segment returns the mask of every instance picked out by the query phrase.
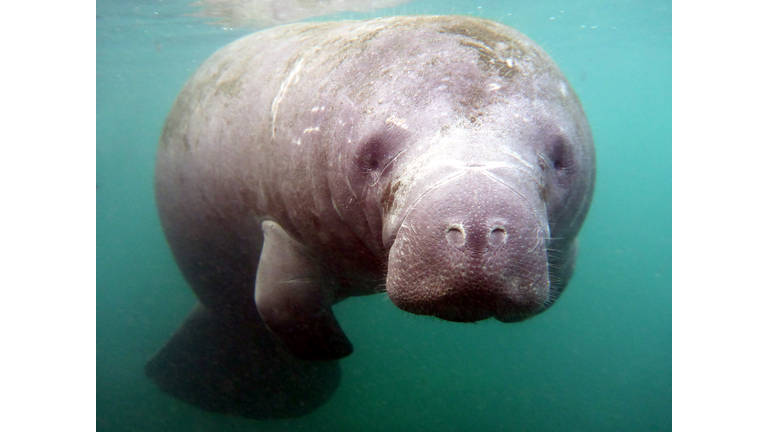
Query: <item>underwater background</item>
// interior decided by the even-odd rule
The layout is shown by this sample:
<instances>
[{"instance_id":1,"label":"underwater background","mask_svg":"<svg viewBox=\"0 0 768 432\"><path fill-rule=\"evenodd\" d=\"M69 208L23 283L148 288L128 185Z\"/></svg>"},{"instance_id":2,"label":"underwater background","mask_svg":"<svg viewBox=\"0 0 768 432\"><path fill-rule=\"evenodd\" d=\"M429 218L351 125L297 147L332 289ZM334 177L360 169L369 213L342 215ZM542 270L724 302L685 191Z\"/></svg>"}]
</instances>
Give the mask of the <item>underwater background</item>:
<instances>
[{"instance_id":1,"label":"underwater background","mask_svg":"<svg viewBox=\"0 0 768 432\"><path fill-rule=\"evenodd\" d=\"M518 29L542 46L558 64L578 93L591 124L597 152L597 185L590 213L580 235L580 253L575 274L563 296L549 311L517 325L490 321L473 324L452 323L399 311L384 295L348 299L334 307L335 314L355 348L353 355L341 361L344 376L340 388L326 405L305 417L290 420L256 421L202 411L163 394L143 376L143 365L168 339L197 301L173 261L160 227L154 203L153 180L155 150L164 119L183 84L197 66L219 48L251 31L223 28L186 15L195 11L188 0L97 0L97 410L97 431L670 431L672 415L671 42L671 1L625 0L536 1L416 1L370 13L330 15L319 19L360 19L403 14L464 14L493 19Z\"/></svg>"}]
</instances>

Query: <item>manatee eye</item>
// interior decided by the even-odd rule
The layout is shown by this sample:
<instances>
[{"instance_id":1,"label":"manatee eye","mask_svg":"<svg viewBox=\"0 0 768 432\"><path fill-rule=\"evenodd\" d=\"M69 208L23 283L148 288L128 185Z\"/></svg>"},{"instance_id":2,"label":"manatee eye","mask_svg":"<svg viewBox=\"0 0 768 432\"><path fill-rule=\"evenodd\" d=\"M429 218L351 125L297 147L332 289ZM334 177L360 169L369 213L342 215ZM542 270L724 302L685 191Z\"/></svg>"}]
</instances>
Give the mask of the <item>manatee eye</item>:
<instances>
[{"instance_id":1,"label":"manatee eye","mask_svg":"<svg viewBox=\"0 0 768 432\"><path fill-rule=\"evenodd\" d=\"M561 135L557 135L551 145L551 154L550 158L553 168L557 171L568 171L573 165L573 158L571 146L568 145L565 138Z\"/></svg>"},{"instance_id":2,"label":"manatee eye","mask_svg":"<svg viewBox=\"0 0 768 432\"><path fill-rule=\"evenodd\" d=\"M386 157L383 140L382 141L380 136L374 136L362 145L356 155L357 167L363 172L368 173L378 170L382 164L382 159Z\"/></svg>"},{"instance_id":3,"label":"manatee eye","mask_svg":"<svg viewBox=\"0 0 768 432\"><path fill-rule=\"evenodd\" d=\"M371 177L372 182L376 182L381 175L386 171L396 156L403 150L407 137L407 132L398 127L386 127L386 128L368 136L359 146L355 152L355 165L360 172L365 175Z\"/></svg>"}]
</instances>

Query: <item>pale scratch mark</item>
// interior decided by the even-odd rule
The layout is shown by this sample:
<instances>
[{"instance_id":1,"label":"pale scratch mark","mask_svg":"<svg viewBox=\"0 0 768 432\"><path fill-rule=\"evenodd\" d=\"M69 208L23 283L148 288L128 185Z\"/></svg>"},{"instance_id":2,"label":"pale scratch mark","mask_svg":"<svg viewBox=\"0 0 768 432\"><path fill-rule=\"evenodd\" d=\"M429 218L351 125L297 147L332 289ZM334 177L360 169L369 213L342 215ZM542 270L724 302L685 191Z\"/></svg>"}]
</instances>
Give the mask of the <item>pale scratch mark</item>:
<instances>
[{"instance_id":1,"label":"pale scratch mark","mask_svg":"<svg viewBox=\"0 0 768 432\"><path fill-rule=\"evenodd\" d=\"M305 135L310 133L319 131L320 130L319 127L312 127L308 128L305 128L302 135ZM296 141L295 139L295 143L300 146L301 144L301 137L299 137Z\"/></svg>"},{"instance_id":2,"label":"pale scratch mark","mask_svg":"<svg viewBox=\"0 0 768 432\"><path fill-rule=\"evenodd\" d=\"M409 129L405 119L396 117L392 115L386 119L385 123L392 124L405 130Z\"/></svg>"},{"instance_id":3,"label":"pale scratch mark","mask_svg":"<svg viewBox=\"0 0 768 432\"><path fill-rule=\"evenodd\" d=\"M344 219L344 217L339 208L334 197L332 193L331 195L331 199L332 205L334 209L338 216L342 219Z\"/></svg>"},{"instance_id":4,"label":"pale scratch mark","mask_svg":"<svg viewBox=\"0 0 768 432\"><path fill-rule=\"evenodd\" d=\"M271 109L272 113L272 137L274 138L275 133L276 121L279 105L286 93L288 88L293 84L297 83L299 79L298 75L301 69L304 59L302 58L297 63L291 71L286 79L282 82L277 95L273 100Z\"/></svg>"},{"instance_id":5,"label":"pale scratch mark","mask_svg":"<svg viewBox=\"0 0 768 432\"><path fill-rule=\"evenodd\" d=\"M501 147L501 151L513 157L519 161L527 167L532 170L534 170L534 166L529 163L528 161L523 158L517 153L513 151L503 147Z\"/></svg>"}]
</instances>

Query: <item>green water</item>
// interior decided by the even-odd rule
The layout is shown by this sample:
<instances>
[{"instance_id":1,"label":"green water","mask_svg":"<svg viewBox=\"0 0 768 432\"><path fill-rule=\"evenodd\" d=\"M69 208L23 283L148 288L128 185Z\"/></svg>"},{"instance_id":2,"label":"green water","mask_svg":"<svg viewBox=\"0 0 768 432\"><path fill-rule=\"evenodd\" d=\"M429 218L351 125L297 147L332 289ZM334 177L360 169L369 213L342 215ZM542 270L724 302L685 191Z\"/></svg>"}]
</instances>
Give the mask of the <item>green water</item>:
<instances>
[{"instance_id":1,"label":"green water","mask_svg":"<svg viewBox=\"0 0 768 432\"><path fill-rule=\"evenodd\" d=\"M328 405L301 419L260 422L204 412L162 394L142 374L143 363L162 346L196 302L166 247L154 207L152 184L155 146L165 117L178 91L195 67L217 49L247 32L224 30L181 15L189 12L188 1L97 1L97 428L101 431L649 431L671 430L671 1L598 1L416 2L385 10L383 14L472 14L501 21L531 36L557 61L580 96L592 126L598 157L598 182L590 214L580 236L581 247L577 271L562 299L548 312L518 325L487 321L476 325L450 323L403 313L381 295L348 300L334 307L338 318L355 347L355 353L342 361L343 383Z\"/></svg>"}]
</instances>

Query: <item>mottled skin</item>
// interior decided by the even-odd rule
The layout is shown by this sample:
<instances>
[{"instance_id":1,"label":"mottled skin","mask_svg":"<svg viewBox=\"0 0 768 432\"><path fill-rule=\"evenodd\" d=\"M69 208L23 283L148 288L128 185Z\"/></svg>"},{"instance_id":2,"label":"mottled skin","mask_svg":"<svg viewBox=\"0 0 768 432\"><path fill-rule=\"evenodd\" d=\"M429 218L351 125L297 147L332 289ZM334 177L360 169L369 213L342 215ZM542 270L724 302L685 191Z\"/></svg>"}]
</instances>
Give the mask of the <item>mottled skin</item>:
<instances>
[{"instance_id":1,"label":"mottled skin","mask_svg":"<svg viewBox=\"0 0 768 432\"><path fill-rule=\"evenodd\" d=\"M338 383L339 370L335 360L351 353L352 347L333 316L331 305L348 297L383 292L402 310L467 323L493 317L505 322L520 321L548 308L562 291L571 275L576 255L576 235L586 215L594 185L594 150L589 126L576 95L552 60L534 43L511 28L487 20L456 16L417 16L350 22L295 24L252 34L220 50L201 66L182 91L168 116L157 156L156 191L161 221L177 262L201 303L185 326L148 365L147 372L165 391L208 409L259 418L301 415L324 403ZM249 358L233 366L227 358L246 342ZM210 372L199 357L214 358L219 370ZM300 377L289 384L273 377Z\"/></svg>"}]
</instances>

